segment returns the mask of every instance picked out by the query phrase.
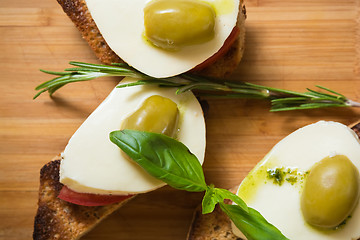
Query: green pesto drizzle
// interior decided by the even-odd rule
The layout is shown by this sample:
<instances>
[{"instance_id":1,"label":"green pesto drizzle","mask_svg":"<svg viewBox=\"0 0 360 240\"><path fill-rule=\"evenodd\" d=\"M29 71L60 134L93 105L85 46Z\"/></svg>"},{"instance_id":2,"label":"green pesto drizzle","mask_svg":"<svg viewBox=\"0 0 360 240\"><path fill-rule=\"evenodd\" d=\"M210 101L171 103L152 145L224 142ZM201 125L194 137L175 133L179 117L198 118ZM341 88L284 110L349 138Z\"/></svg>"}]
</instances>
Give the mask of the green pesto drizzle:
<instances>
[{"instance_id":1,"label":"green pesto drizzle","mask_svg":"<svg viewBox=\"0 0 360 240\"><path fill-rule=\"evenodd\" d=\"M274 181L272 182L275 184L281 186L285 181L293 185L299 181L303 181L308 172L302 173L301 173L296 170L290 168L278 167L277 168L269 169L267 171L267 178Z\"/></svg>"}]
</instances>

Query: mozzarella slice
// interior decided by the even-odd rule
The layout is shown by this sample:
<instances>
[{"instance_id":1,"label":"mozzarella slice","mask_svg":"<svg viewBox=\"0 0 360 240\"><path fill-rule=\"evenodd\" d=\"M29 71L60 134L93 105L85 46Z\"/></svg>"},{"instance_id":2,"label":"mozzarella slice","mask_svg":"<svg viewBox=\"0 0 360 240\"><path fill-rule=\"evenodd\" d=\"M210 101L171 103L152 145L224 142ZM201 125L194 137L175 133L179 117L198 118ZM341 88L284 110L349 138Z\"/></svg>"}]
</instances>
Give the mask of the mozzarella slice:
<instances>
[{"instance_id":1,"label":"mozzarella slice","mask_svg":"<svg viewBox=\"0 0 360 240\"><path fill-rule=\"evenodd\" d=\"M130 65L140 71L146 74L157 78L161 78L173 76L183 73L193 68L207 59L217 52L222 46L236 24L237 20L239 5L239 0L207 0L215 9L216 14L215 31L215 37L210 41L203 44L199 44L183 48L179 51L168 51L157 48L146 42L143 36L144 30L144 14L143 10L148 0L86 0L86 4L96 24L107 43L114 52L122 59Z\"/></svg>"},{"instance_id":2,"label":"mozzarella slice","mask_svg":"<svg viewBox=\"0 0 360 240\"><path fill-rule=\"evenodd\" d=\"M205 124L202 110L200 105L194 95L190 91L176 96L175 88L161 88L149 86L134 86L136 87L115 88L102 104L90 115L70 139L62 155L62 159L60 169L60 182L66 185L71 189L78 192L94 193L101 194L130 194L147 192L165 185L165 183L152 177L135 163L125 158L124 155L118 147L109 140L109 133L115 130L119 130L123 120L141 106L142 102L147 98L153 95L160 95L168 98L175 102L178 106L180 114L179 125L179 131L177 135L177 139L186 145L197 157L203 164L205 148ZM129 77L122 81L125 82L132 81Z\"/></svg>"}]
</instances>

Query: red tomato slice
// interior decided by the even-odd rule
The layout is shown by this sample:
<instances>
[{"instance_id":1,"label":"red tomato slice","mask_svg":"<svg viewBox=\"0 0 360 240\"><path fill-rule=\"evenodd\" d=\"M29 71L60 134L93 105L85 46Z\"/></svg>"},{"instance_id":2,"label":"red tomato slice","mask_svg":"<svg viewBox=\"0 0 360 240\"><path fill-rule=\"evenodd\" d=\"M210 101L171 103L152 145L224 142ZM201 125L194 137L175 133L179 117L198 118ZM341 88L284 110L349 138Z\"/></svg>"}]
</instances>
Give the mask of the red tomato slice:
<instances>
[{"instance_id":1,"label":"red tomato slice","mask_svg":"<svg viewBox=\"0 0 360 240\"><path fill-rule=\"evenodd\" d=\"M100 194L80 193L76 192L72 190L65 186L63 186L58 196L58 198L59 198L65 201L79 205L86 206L102 206L106 205L120 202L125 200L135 195L104 195Z\"/></svg>"},{"instance_id":2,"label":"red tomato slice","mask_svg":"<svg viewBox=\"0 0 360 240\"><path fill-rule=\"evenodd\" d=\"M217 52L209 58L195 67L193 70L198 71L203 69L208 66L213 64L213 63L224 55L230 48L234 42L237 38L240 33L240 28L237 26L235 26L230 34L226 40L225 39L224 45L220 48L218 52Z\"/></svg>"}]
</instances>

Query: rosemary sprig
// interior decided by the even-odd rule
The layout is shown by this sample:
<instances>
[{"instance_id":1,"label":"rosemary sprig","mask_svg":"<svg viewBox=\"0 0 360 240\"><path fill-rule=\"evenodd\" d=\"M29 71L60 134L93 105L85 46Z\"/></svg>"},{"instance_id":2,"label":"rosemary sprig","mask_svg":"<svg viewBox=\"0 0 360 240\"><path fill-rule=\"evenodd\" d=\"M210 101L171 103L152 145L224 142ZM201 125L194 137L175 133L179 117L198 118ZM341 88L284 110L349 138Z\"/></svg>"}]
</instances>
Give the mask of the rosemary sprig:
<instances>
[{"instance_id":1,"label":"rosemary sprig","mask_svg":"<svg viewBox=\"0 0 360 240\"><path fill-rule=\"evenodd\" d=\"M271 101L272 106L270 111L274 112L279 111L283 111L332 107L360 107L360 103L351 100L343 95L328 88L317 85L318 91L309 89L304 93L258 85L246 82L239 82L219 81L221 80L190 74L182 74L176 77L164 78L154 78L146 75L123 63L116 63L111 66L70 61L70 65L75 66L71 68L65 69L65 72L60 72L41 70L42 72L58 76L50 80L41 84L34 89L38 91L34 99L46 91L51 95L60 88L69 83L92 80L93 79L106 76L119 76L123 77L130 76L139 80L129 84L124 84L117 86L120 88L138 85L145 85L154 84L163 87L173 87L177 88L177 95L187 91L196 90L198 95L203 96L223 98L267 99Z\"/></svg>"}]
</instances>

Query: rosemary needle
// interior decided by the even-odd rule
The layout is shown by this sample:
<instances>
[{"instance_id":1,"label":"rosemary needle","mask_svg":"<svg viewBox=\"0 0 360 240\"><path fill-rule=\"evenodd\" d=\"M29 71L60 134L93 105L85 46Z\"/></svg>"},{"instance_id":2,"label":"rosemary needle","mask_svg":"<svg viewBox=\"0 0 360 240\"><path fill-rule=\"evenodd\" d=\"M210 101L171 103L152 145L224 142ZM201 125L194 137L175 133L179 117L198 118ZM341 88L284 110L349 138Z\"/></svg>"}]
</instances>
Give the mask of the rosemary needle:
<instances>
[{"instance_id":1,"label":"rosemary needle","mask_svg":"<svg viewBox=\"0 0 360 240\"><path fill-rule=\"evenodd\" d=\"M118 86L119 88L128 87L139 85L157 85L161 87L173 87L177 88L177 95L187 91L196 90L198 95L203 96L223 98L234 98L265 99L270 100L272 105L270 112L321 108L330 107L360 107L360 103L351 100L338 92L322 86L316 86L319 90L308 89L304 93L281 89L258 85L246 82L231 82L219 80L191 74L182 74L176 77L164 78L153 78L142 73L124 63L110 65L104 65L70 61L69 64L76 67L69 68L62 72L40 70L45 73L58 76L50 80L39 85L34 89L38 91L34 98L35 99L44 92L48 92L51 95L60 88L67 84L75 82L86 81L105 76L119 76L123 77L130 76L139 80L129 84L123 84Z\"/></svg>"}]
</instances>

